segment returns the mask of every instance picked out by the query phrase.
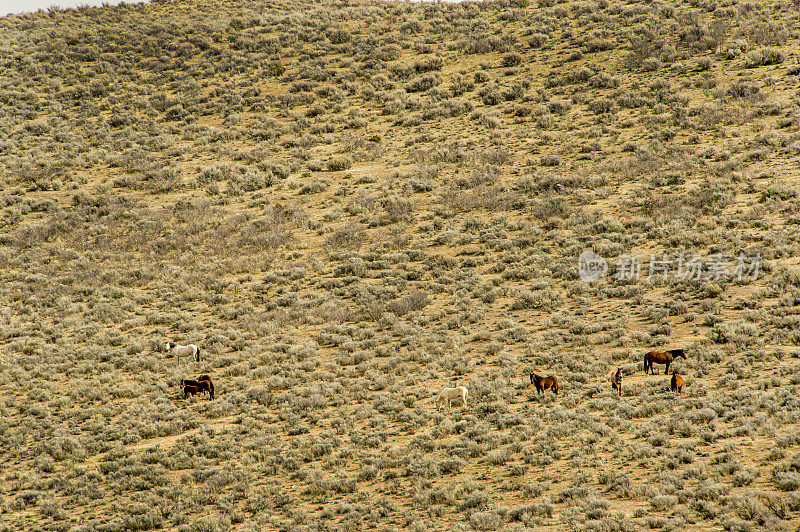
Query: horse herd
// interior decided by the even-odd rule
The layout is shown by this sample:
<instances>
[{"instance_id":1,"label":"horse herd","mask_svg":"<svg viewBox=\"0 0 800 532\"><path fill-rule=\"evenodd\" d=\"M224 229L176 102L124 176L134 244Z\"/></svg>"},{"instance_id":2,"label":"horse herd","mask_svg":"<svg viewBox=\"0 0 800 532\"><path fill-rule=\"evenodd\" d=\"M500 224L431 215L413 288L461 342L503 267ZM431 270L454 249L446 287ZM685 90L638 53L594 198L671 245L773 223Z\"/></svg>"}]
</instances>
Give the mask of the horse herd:
<instances>
[{"instance_id":1,"label":"horse herd","mask_svg":"<svg viewBox=\"0 0 800 532\"><path fill-rule=\"evenodd\" d=\"M214 400L214 385L209 375L203 374L194 379L180 379L179 386L183 390L184 398L188 398L190 395L203 394L208 394L210 400ZM201 359L199 346L193 344L183 345L171 342L166 342L166 351L170 353L177 359L184 357L189 357L193 358L195 362L200 362Z\"/></svg>"},{"instance_id":2,"label":"horse herd","mask_svg":"<svg viewBox=\"0 0 800 532\"><path fill-rule=\"evenodd\" d=\"M664 351L651 351L646 353L644 359L644 367L645 373L656 374L652 364L665 364L664 375L668 374L670 366L676 358L686 358L683 348ZM180 386L186 399L191 395L208 393L210 401L214 399L214 385L209 375L205 374L193 379L180 379ZM437 410L446 404L449 410L455 400L463 406L467 405L468 390L463 386L450 388L445 388L437 395L436 404ZM184 357L192 357L197 363L201 360L199 347L194 344L183 345L167 341L166 348L177 359ZM550 389L554 394L558 395L558 379L554 376L542 377L535 373L530 373L530 381L540 395ZM611 377L612 390L622 396L622 373L620 367ZM682 393L683 377L673 370L670 386L671 390L676 393Z\"/></svg>"},{"instance_id":3,"label":"horse herd","mask_svg":"<svg viewBox=\"0 0 800 532\"><path fill-rule=\"evenodd\" d=\"M670 366L676 358L686 358L683 347L679 349L673 349L665 351L651 351L645 354L644 361L644 367L645 373L656 374L653 365L655 363L665 365L664 375L668 374ZM677 370L673 370L670 386L671 390L676 393L682 393L683 381L682 376L678 374ZM621 395L622 393L622 378L621 369L618 367L616 373L611 377L612 389L616 391Z\"/></svg>"},{"instance_id":4,"label":"horse herd","mask_svg":"<svg viewBox=\"0 0 800 532\"><path fill-rule=\"evenodd\" d=\"M644 361L644 367L645 373L655 374L653 364L665 364L665 375L669 373L670 366L676 358L686 358L683 348L664 351L651 351L645 354ZM454 399L460 401L462 405L466 405L467 397L467 389L462 386L452 388L444 388L437 397L436 405L437 409L446 403L449 409ZM547 389L552 390L554 394L558 395L558 379L554 376L541 377L535 373L530 373L530 379L539 394L544 393ZM684 379L678 374L677 370L673 370L670 386L671 392L682 393ZM622 396L622 372L620 367L611 377L612 390Z\"/></svg>"},{"instance_id":5,"label":"horse herd","mask_svg":"<svg viewBox=\"0 0 800 532\"><path fill-rule=\"evenodd\" d=\"M194 395L200 393L209 393L209 400L213 400L214 396L214 387L213 383L208 375L204 374L192 380L186 379L180 379L180 386L184 392L184 398L186 398L190 395Z\"/></svg>"}]
</instances>

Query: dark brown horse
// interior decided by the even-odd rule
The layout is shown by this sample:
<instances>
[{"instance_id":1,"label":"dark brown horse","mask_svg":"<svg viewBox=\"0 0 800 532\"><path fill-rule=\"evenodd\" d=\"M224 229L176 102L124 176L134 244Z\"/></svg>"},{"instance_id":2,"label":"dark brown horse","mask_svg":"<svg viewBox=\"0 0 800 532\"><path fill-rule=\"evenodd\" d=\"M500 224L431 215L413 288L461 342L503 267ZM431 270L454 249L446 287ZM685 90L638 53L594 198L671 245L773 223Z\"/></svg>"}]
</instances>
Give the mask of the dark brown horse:
<instances>
[{"instance_id":1,"label":"dark brown horse","mask_svg":"<svg viewBox=\"0 0 800 532\"><path fill-rule=\"evenodd\" d=\"M686 359L684 349L674 349L661 352L662 351L651 351L646 354L644 358L644 369L647 374L649 369L652 374L655 374L652 363L665 364L665 375L669 373L669 367L675 358L682 358Z\"/></svg>"},{"instance_id":2,"label":"dark brown horse","mask_svg":"<svg viewBox=\"0 0 800 532\"><path fill-rule=\"evenodd\" d=\"M184 397L186 398L190 395L207 392L209 393L209 400L213 400L214 396L214 387L213 383L208 375L202 375L195 380L181 379L180 386L184 391Z\"/></svg>"},{"instance_id":3,"label":"dark brown horse","mask_svg":"<svg viewBox=\"0 0 800 532\"><path fill-rule=\"evenodd\" d=\"M558 394L558 379L554 376L542 377L531 372L530 376L531 382L535 387L540 394L544 392L545 390L550 389L556 394Z\"/></svg>"},{"instance_id":4,"label":"dark brown horse","mask_svg":"<svg viewBox=\"0 0 800 532\"><path fill-rule=\"evenodd\" d=\"M612 377L611 382L612 386L612 390L616 390L620 396L622 394L621 389L622 379L621 368L617 368L616 373Z\"/></svg>"},{"instance_id":5,"label":"dark brown horse","mask_svg":"<svg viewBox=\"0 0 800 532\"><path fill-rule=\"evenodd\" d=\"M673 371L673 374L671 380L671 390L677 393L681 393L684 381L681 375L678 374L677 371Z\"/></svg>"},{"instance_id":6,"label":"dark brown horse","mask_svg":"<svg viewBox=\"0 0 800 532\"><path fill-rule=\"evenodd\" d=\"M189 395L194 395L202 392L195 381L188 381L182 379L179 386L183 389L184 397L188 399ZM190 384L192 382L195 384Z\"/></svg>"}]
</instances>

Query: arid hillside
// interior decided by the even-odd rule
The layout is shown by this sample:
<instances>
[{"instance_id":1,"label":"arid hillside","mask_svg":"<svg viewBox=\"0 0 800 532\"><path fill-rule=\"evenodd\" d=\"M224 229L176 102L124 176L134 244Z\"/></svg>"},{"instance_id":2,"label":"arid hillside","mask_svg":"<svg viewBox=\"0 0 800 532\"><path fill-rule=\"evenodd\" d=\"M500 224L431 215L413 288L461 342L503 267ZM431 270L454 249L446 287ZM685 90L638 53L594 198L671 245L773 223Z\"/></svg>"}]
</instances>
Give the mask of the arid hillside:
<instances>
[{"instance_id":1,"label":"arid hillside","mask_svg":"<svg viewBox=\"0 0 800 532\"><path fill-rule=\"evenodd\" d=\"M261 530L797 530L800 510L800 11L797 0L526 0L450 3L177 0L0 17L0 531ZM650 374L644 372L645 352L679 349L686 354ZM209 374L216 396L185 395L179 381ZM467 404L436 405L440 389L464 385ZM167 341L200 346L200 361L167 352ZM536 391L531 374L557 377L557 390ZM673 369L685 381L680 392L670 390ZM623 393L612 390L611 377L619 369Z\"/></svg>"}]
</instances>

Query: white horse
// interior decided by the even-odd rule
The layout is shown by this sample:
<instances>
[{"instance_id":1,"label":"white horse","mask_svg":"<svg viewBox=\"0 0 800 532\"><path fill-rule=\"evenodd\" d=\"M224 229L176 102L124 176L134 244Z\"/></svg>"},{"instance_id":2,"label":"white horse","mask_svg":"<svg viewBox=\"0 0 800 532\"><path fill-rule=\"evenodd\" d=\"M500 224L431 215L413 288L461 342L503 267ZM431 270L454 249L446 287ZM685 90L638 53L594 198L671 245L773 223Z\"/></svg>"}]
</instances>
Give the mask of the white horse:
<instances>
[{"instance_id":1,"label":"white horse","mask_svg":"<svg viewBox=\"0 0 800 532\"><path fill-rule=\"evenodd\" d=\"M200 362L200 350L198 346L194 344L185 345L169 342L167 342L166 347L168 352L171 351L176 359L186 356L193 356L196 362Z\"/></svg>"},{"instance_id":2,"label":"white horse","mask_svg":"<svg viewBox=\"0 0 800 532\"><path fill-rule=\"evenodd\" d=\"M453 388L445 388L441 391L436 400L437 410L446 402L449 410L454 400L459 399L464 406L466 406L468 393L467 388L461 386Z\"/></svg>"}]
</instances>

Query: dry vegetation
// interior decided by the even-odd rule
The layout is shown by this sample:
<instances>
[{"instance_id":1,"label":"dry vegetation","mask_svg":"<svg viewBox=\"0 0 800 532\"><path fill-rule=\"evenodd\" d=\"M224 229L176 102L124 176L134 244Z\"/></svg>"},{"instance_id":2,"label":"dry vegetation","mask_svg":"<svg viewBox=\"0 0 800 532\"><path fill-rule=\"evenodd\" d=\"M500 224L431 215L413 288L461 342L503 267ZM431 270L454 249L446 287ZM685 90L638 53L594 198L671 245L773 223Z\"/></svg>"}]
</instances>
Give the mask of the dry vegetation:
<instances>
[{"instance_id":1,"label":"dry vegetation","mask_svg":"<svg viewBox=\"0 0 800 532\"><path fill-rule=\"evenodd\" d=\"M166 529L195 531L406 529L681 530L795 530L800 516L800 92L800 19L797 0L504 0L486 3L180 1L51 11L0 20L0 529L102 531ZM612 274L620 256L762 255L759 280L654 278L643 272L640 282L619 282ZM686 347L688 358L676 363L686 382L682 396L669 393L669 376L643 374L641 355L652 347ZM595 284L578 280L577 257L588 248L608 259L613 269ZM211 373L217 389L215 401L181 397L177 379ZM201 344L205 357L199 364L165 357L166 340ZM467 408L434 409L439 388L466 385L470 398ZM559 395L534 393L527 374L532 371L559 377ZM624 396L612 392L608 377L621 366Z\"/></svg>"}]
</instances>

